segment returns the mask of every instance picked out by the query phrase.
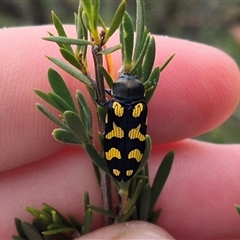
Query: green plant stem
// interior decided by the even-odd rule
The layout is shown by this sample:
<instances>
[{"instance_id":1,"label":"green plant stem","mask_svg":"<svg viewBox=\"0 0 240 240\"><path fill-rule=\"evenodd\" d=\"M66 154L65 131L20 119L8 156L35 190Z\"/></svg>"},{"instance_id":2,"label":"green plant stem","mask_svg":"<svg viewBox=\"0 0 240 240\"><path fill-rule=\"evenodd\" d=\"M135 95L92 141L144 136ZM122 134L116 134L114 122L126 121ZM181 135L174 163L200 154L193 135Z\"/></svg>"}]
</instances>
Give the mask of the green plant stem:
<instances>
[{"instance_id":1,"label":"green plant stem","mask_svg":"<svg viewBox=\"0 0 240 240\"><path fill-rule=\"evenodd\" d=\"M104 78L101 69L103 63L103 59L102 54L99 54L100 51L102 51L102 46L93 46L92 50L92 54L94 61L95 70L96 84L95 88L97 101L101 103L105 103L106 102L105 91L104 82ZM109 176L105 172L100 169L101 183L101 187L103 202L103 209L107 211L111 211L111 181ZM98 117L99 129L102 134L105 130L105 122L103 122L98 113ZM107 217L105 217L105 224L108 225L110 224L110 219ZM104 159L104 154L102 150L101 155Z\"/></svg>"},{"instance_id":2,"label":"green plant stem","mask_svg":"<svg viewBox=\"0 0 240 240\"><path fill-rule=\"evenodd\" d=\"M119 196L120 194L121 201L120 208L119 212L118 217L115 222L118 222L125 213L124 212L127 204L129 200L128 198L129 192L129 186L130 182L129 181L125 182L123 182L123 181L119 183L120 189L118 192Z\"/></svg>"},{"instance_id":3,"label":"green plant stem","mask_svg":"<svg viewBox=\"0 0 240 240\"><path fill-rule=\"evenodd\" d=\"M103 75L101 69L100 69L103 63L103 59L102 54L98 54L101 50L102 52L102 47L100 46L93 46L92 51L93 58L94 62L95 70L96 84L95 88L97 101L101 103L105 103L106 102L105 93L104 80ZM100 132L104 132L105 128L105 123L99 117L99 122Z\"/></svg>"},{"instance_id":4,"label":"green plant stem","mask_svg":"<svg viewBox=\"0 0 240 240\"><path fill-rule=\"evenodd\" d=\"M121 198L121 206L120 213L118 217L119 217L119 219L125 214L124 211L126 206L128 202L128 192L127 194L123 192L122 191Z\"/></svg>"},{"instance_id":5,"label":"green plant stem","mask_svg":"<svg viewBox=\"0 0 240 240\"><path fill-rule=\"evenodd\" d=\"M112 210L111 207L112 203L111 205L112 200L111 195L111 180L108 174L102 170L100 168L101 184L101 189L103 201L103 209L107 211L111 211ZM108 225L112 223L112 221L109 217L105 216L104 222L105 220L105 225Z\"/></svg>"},{"instance_id":6,"label":"green plant stem","mask_svg":"<svg viewBox=\"0 0 240 240\"><path fill-rule=\"evenodd\" d=\"M96 84L96 96L98 101L102 103L104 103L106 102L105 93L104 80L102 72L100 68L101 67L103 63L103 59L102 54L98 54L101 50L102 52L102 47L100 46L94 46L92 49L92 53L94 61L95 68ZM102 124L105 126L105 123ZM103 128L99 129L102 130L102 129ZM103 129L104 131L104 126Z\"/></svg>"}]
</instances>

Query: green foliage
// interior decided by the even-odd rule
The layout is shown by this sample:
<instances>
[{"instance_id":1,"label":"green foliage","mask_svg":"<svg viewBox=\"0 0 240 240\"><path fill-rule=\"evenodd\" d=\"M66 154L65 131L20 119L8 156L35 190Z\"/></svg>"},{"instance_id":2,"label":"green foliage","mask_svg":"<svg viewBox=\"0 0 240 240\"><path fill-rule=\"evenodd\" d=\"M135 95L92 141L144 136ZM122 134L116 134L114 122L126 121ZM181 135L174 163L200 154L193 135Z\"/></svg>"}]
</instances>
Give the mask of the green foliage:
<instances>
[{"instance_id":1,"label":"green foliage","mask_svg":"<svg viewBox=\"0 0 240 240\"><path fill-rule=\"evenodd\" d=\"M240 206L239 205L235 205L235 207L237 211L237 212L240 216Z\"/></svg>"},{"instance_id":2,"label":"green foliage","mask_svg":"<svg viewBox=\"0 0 240 240\"><path fill-rule=\"evenodd\" d=\"M94 111L98 113L100 149L96 148L93 142L94 137L92 133L92 111L82 91L76 90L76 102L73 98L66 84L60 75L53 69L49 69L48 78L52 91L45 93L40 90L35 90L35 93L58 112L57 117L42 105L37 103L37 108L46 116L58 126L52 133L53 137L58 141L69 144L76 144L82 147L89 156L93 164L97 179L101 187L104 203L110 203L108 197L111 193L110 180L114 184L118 197L117 211L113 213L111 206L103 209L90 204L89 196L86 192L84 199L84 207L85 211L82 224L73 215L67 219L58 211L44 203L42 211L28 206L26 210L35 217L32 224L26 223L16 218L15 222L19 237L14 235L13 239L72 239L74 235L82 235L90 232L93 219L93 210L105 215L106 222L121 222L133 220L142 220L156 223L161 209L154 210L155 204L168 177L173 161L174 152L169 152L165 157L159 167L152 186L149 182L148 164L151 148L151 136L146 135L146 145L142 160L136 174L129 182L118 182L112 178L105 162L103 152L103 135L105 122L106 109L96 104L96 100L102 103L106 102L104 82L111 88L114 81L108 69L103 66L103 57L121 49L122 55L122 66L118 73L137 75L144 84L146 92L145 101L149 102L158 84L160 73L171 60L173 55L161 66L153 67L155 56L155 40L147 30L145 26L145 12L143 0L137 0L136 22L135 29L131 17L126 11L126 0L121 0L108 29L99 13L100 5L100 0L80 0L78 12L74 17L77 39L68 38L63 26L58 17L52 11L52 20L59 36L55 36L51 33L44 40L55 42L58 46L64 60L48 57L49 60L81 82L86 88L96 108ZM106 44L118 28L120 43L114 46L105 48ZM91 46L92 51L92 58L95 70L95 79L92 74L88 69L87 52ZM105 57L109 68L113 68L110 61ZM102 31L97 27L102 26ZM71 45L76 45L75 49Z\"/></svg>"},{"instance_id":3,"label":"green foliage","mask_svg":"<svg viewBox=\"0 0 240 240\"><path fill-rule=\"evenodd\" d=\"M105 44L115 32L118 28L122 21L123 16L125 12L126 5L126 1L125 0L121 2L117 10L116 11L111 23L110 26L109 30L108 30L103 42L103 44Z\"/></svg>"},{"instance_id":4,"label":"green foliage","mask_svg":"<svg viewBox=\"0 0 240 240\"><path fill-rule=\"evenodd\" d=\"M69 220L64 217L61 213L52 207L46 204L43 204L42 211L32 207L27 207L26 210L27 211L34 216L32 224L24 222L17 218L15 218L15 223L19 236L13 236L13 239L18 240L29 240L64 239L64 240L73 239L73 236L79 236L87 233L91 230L92 220L92 210L88 202L84 204L88 207L85 209L84 220L81 224L74 216L69 216ZM88 196L88 192L84 195Z\"/></svg>"}]
</instances>

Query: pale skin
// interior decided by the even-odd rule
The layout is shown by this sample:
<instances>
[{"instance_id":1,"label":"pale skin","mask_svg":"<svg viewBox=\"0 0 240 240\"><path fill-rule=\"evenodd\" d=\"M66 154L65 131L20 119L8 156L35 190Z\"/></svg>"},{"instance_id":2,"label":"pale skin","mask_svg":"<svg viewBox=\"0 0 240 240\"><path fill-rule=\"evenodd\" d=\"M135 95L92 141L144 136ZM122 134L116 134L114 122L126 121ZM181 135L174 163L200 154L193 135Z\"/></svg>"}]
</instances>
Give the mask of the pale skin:
<instances>
[{"instance_id":1,"label":"pale skin","mask_svg":"<svg viewBox=\"0 0 240 240\"><path fill-rule=\"evenodd\" d=\"M189 138L211 130L223 122L232 114L239 102L240 96L240 77L238 67L230 57L217 49L200 44L173 38L156 36L157 52L156 65L161 65L172 54L177 54L168 67L164 70L157 90L149 105L148 133L152 138L153 146L150 162L151 182L163 156L171 149L175 149L175 161L167 183L156 206L163 209L158 224L176 239L232 239L240 237L240 219L233 204L240 204L240 148L239 144L227 145L219 145L190 140ZM74 96L77 88L86 93L82 84L54 66L46 59L45 55L59 57L58 48L55 44L44 41L40 38L47 36L47 31L55 32L51 26L38 27L9 29L1 29L0 34L1 43L0 48L0 100L1 104L0 145L0 204L1 208L0 229L1 239L10 239L16 232L13 219L17 217L29 222L33 218L23 210L27 205L39 208L44 201L67 215L71 214L82 219L84 191L88 191L92 205L101 206L101 195L95 179L90 160L81 148L57 143L50 134L56 126L34 108L36 102L44 103L34 94L33 89L37 88L46 91L50 90L47 78L47 68L54 67L66 81ZM94 214L94 229L101 228L93 235L85 236L81 239L148 239L172 238L165 231L158 227L141 222L113 226L101 229L103 223L102 215ZM119 54L113 54L116 72L121 65ZM74 37L74 30L70 25L65 28L70 36Z\"/></svg>"}]
</instances>

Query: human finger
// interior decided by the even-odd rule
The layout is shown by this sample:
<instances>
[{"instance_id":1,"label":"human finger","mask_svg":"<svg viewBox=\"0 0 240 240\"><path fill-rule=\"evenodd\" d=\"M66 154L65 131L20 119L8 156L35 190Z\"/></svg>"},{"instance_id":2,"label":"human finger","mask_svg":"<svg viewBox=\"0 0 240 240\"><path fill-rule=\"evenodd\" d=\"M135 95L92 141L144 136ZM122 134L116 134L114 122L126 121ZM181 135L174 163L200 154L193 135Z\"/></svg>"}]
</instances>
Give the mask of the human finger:
<instances>
[{"instance_id":1,"label":"human finger","mask_svg":"<svg viewBox=\"0 0 240 240\"><path fill-rule=\"evenodd\" d=\"M165 229L174 237L178 239L220 239L224 238L235 239L240 237L239 218L233 204L240 204L240 182L238 181L240 168L239 160L240 152L240 145L219 145L190 140L185 140L176 143L154 146L149 160L150 184L164 155L171 149L175 149L175 157L173 166L165 186L154 209L163 209L157 224ZM102 206L101 194L92 167L91 161L85 153L80 149L72 147L66 147L59 152L44 160L40 161L7 171L0 175L0 191L2 195L0 201L3 210L1 215L0 224L3 232L9 233L4 238L9 237L14 231L13 218L17 216L26 221L31 221L31 216L23 211L26 206L41 207L42 202L48 203L66 215L73 215L82 221L84 210L83 198L85 191L89 192L90 204L100 207ZM93 230L103 226L102 216L94 212L94 221Z\"/></svg>"},{"instance_id":2,"label":"human finger","mask_svg":"<svg viewBox=\"0 0 240 240\"><path fill-rule=\"evenodd\" d=\"M154 144L170 142L205 132L225 120L233 111L239 100L240 85L238 68L234 62L225 54L218 50L204 45L172 38L156 37L157 47L157 53L156 64L161 65L172 53L177 54L167 68L163 71L160 82L155 95L149 105L149 113L148 132L152 139ZM42 102L34 93L32 89L36 88L46 91L50 90L46 77L48 68L54 66L43 55L47 55L59 57L58 47L41 39L49 31L55 32L50 25L49 26L32 27L9 29L4 29L0 32L1 36L1 56L4 60L0 67L1 73L0 90L2 122L1 129L0 150L1 154L0 161L2 171L42 159L60 150L64 145L55 142L51 136L51 132L56 126L34 108L35 102ZM77 81L64 72L59 70L74 95L77 88L86 93L85 88ZM119 54L115 53L113 59L117 70L120 66ZM65 26L70 36L74 35L74 26ZM86 96L88 101L92 106L90 98ZM92 64L89 70L93 70ZM97 124L95 120L95 132Z\"/></svg>"}]
</instances>

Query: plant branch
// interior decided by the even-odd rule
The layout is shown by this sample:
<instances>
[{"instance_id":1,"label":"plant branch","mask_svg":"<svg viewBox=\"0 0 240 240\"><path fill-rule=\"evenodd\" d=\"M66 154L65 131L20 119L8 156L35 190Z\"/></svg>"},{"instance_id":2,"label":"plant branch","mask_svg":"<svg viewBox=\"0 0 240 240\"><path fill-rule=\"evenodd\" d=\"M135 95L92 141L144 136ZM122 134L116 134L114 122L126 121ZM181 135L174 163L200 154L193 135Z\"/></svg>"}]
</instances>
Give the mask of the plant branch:
<instances>
[{"instance_id":1,"label":"plant branch","mask_svg":"<svg viewBox=\"0 0 240 240\"><path fill-rule=\"evenodd\" d=\"M96 84L95 88L97 101L104 104L106 102L105 91L104 82L104 78L101 69L101 67L103 63L103 59L102 54L99 54L100 51L102 51L102 46L93 46L92 49L92 54L94 61L95 70ZM103 209L107 211L111 211L111 181L109 176L104 171L100 169L101 183L101 187L103 202ZM101 119L99 115L98 116L99 128L102 133L105 131L105 122ZM109 218L105 216L105 224L110 224L110 220ZM102 152L101 154L104 159L104 153Z\"/></svg>"}]
</instances>

